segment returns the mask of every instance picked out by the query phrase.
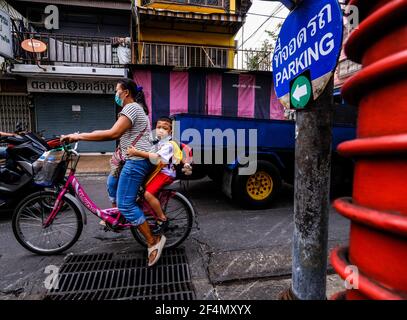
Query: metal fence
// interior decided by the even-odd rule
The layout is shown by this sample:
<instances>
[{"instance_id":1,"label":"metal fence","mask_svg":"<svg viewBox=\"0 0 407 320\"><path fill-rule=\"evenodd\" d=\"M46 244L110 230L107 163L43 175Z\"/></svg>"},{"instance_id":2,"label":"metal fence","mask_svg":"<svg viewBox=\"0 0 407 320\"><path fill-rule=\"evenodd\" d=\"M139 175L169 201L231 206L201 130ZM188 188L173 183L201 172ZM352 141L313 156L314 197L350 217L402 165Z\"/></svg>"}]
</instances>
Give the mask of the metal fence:
<instances>
[{"instance_id":1,"label":"metal fence","mask_svg":"<svg viewBox=\"0 0 407 320\"><path fill-rule=\"evenodd\" d=\"M166 66L189 67L224 68L242 70L251 70L272 71L272 52L248 49L236 49L232 47L220 47L163 43L137 42L133 44L135 64L158 65ZM39 63L45 65L63 65L113 67L123 67L123 63L120 58L124 54L118 54L118 50L123 50L115 45L112 38L75 36L71 35L23 32L13 34L16 38L15 43L20 43L26 39L37 39L47 44L47 50L43 53L34 54L24 51L18 44L14 48L16 60L23 63L34 64ZM131 48L123 48L128 51L130 57Z\"/></svg>"},{"instance_id":2,"label":"metal fence","mask_svg":"<svg viewBox=\"0 0 407 320\"><path fill-rule=\"evenodd\" d=\"M14 32L15 43L20 43L26 39L36 39L44 42L47 46L47 52L35 54L24 51L19 45L14 48L14 52L16 60L26 63L34 63L38 60L41 64L48 65L66 65L87 66L121 66L117 54L117 49L113 44L112 38L96 37L91 37L61 34L34 33L32 32Z\"/></svg>"},{"instance_id":3,"label":"metal fence","mask_svg":"<svg viewBox=\"0 0 407 320\"><path fill-rule=\"evenodd\" d=\"M235 50L234 63L234 69L240 70L257 71L272 71L272 62L273 52L269 51L250 49L241 49Z\"/></svg>"},{"instance_id":4,"label":"metal fence","mask_svg":"<svg viewBox=\"0 0 407 320\"><path fill-rule=\"evenodd\" d=\"M241 70L247 70L272 71L272 51L250 50L237 50L229 47L215 47L187 45L139 42L134 44L134 48L139 52L135 55L136 59L135 64L157 65L181 67L187 68L192 67L221 68Z\"/></svg>"},{"instance_id":5,"label":"metal fence","mask_svg":"<svg viewBox=\"0 0 407 320\"><path fill-rule=\"evenodd\" d=\"M29 104L30 106L28 95L14 95L0 94L0 131L7 132L14 132L16 128L16 123L21 122L24 129L33 130L33 126L31 114Z\"/></svg>"},{"instance_id":6,"label":"metal fence","mask_svg":"<svg viewBox=\"0 0 407 320\"><path fill-rule=\"evenodd\" d=\"M183 45L172 44L152 43L136 43L136 46L140 53L137 64L157 65L183 67L211 67L226 68L228 65L228 51L233 50L229 48L210 47Z\"/></svg>"},{"instance_id":7,"label":"metal fence","mask_svg":"<svg viewBox=\"0 0 407 320\"><path fill-rule=\"evenodd\" d=\"M166 0L165 3L181 4L190 5L206 6L210 7L214 7L225 8L225 4L227 2L224 0ZM142 3L143 6L156 2L155 0L143 0ZM163 1L159 1L157 2L162 2Z\"/></svg>"}]
</instances>

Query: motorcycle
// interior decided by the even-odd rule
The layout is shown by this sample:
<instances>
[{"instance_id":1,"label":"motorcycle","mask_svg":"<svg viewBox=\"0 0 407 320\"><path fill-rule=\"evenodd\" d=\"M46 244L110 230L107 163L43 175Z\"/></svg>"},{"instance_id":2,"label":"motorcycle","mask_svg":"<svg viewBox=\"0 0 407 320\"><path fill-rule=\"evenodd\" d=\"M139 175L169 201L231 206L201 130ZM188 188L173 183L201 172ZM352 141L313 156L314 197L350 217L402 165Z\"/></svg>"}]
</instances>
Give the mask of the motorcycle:
<instances>
[{"instance_id":1,"label":"motorcycle","mask_svg":"<svg viewBox=\"0 0 407 320\"><path fill-rule=\"evenodd\" d=\"M36 186L33 182L33 163L45 152L55 148L61 146L59 138L54 138L46 140L42 138L39 134L32 132L22 132L21 124L17 124L15 136L0 138L0 143L7 143L7 156L4 164L0 166L0 211L8 211L14 209L18 202L26 196L34 192L40 191L44 187Z\"/></svg>"}]
</instances>

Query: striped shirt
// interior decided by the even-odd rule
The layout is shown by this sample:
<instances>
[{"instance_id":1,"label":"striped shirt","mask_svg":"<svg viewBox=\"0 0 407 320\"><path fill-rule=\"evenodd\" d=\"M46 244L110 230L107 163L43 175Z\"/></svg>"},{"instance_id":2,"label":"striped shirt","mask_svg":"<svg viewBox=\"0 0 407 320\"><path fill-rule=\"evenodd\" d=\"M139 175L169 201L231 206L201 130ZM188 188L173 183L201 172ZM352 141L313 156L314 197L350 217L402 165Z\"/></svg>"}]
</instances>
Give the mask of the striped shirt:
<instances>
[{"instance_id":1,"label":"striped shirt","mask_svg":"<svg viewBox=\"0 0 407 320\"><path fill-rule=\"evenodd\" d=\"M121 152L125 159L136 160L141 160L144 158L133 156L127 156L127 150L132 144L139 135L144 131L144 134L140 137L135 146L139 150L149 152L152 146L151 127L150 122L148 117L145 113L143 109L139 104L134 102L134 103L127 104L119 114L121 116L126 116L132 123L132 127L124 133L120 139L120 144Z\"/></svg>"}]
</instances>

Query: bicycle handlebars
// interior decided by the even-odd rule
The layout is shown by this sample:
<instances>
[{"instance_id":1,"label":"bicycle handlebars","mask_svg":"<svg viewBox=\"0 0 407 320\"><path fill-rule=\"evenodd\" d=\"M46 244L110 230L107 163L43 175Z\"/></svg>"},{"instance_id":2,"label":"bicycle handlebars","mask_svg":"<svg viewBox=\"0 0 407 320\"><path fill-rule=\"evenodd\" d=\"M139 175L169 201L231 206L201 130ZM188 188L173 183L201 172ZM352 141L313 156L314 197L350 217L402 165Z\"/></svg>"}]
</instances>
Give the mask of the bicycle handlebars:
<instances>
[{"instance_id":1,"label":"bicycle handlebars","mask_svg":"<svg viewBox=\"0 0 407 320\"><path fill-rule=\"evenodd\" d=\"M63 148L66 152L75 154L77 156L80 154L76 151L78 147L78 142L75 143L74 148L71 147L71 143L63 142L62 145Z\"/></svg>"},{"instance_id":2,"label":"bicycle handlebars","mask_svg":"<svg viewBox=\"0 0 407 320\"><path fill-rule=\"evenodd\" d=\"M76 151L78 147L78 141L75 142L74 148L67 148L71 146L71 143L68 143L65 141L62 142L62 146L64 149L64 151L73 153L73 154L77 156L80 154ZM78 133L80 132L75 132Z\"/></svg>"}]
</instances>

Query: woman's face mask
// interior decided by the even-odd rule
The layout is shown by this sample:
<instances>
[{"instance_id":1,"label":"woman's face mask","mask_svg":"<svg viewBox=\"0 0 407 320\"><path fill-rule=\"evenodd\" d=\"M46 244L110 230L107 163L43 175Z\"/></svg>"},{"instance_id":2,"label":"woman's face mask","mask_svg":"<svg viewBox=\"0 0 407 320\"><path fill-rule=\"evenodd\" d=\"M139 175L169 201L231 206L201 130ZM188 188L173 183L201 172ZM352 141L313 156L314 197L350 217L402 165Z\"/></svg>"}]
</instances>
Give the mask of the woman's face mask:
<instances>
[{"instance_id":1,"label":"woman's face mask","mask_svg":"<svg viewBox=\"0 0 407 320\"><path fill-rule=\"evenodd\" d=\"M122 86L119 83L116 87L116 89L115 102L121 107L125 106L124 105L124 102L128 95L129 95L129 91L128 90L124 90Z\"/></svg>"},{"instance_id":2,"label":"woman's face mask","mask_svg":"<svg viewBox=\"0 0 407 320\"><path fill-rule=\"evenodd\" d=\"M117 104L118 105L121 107L123 107L123 101L120 97L119 92L117 92L115 96L115 101Z\"/></svg>"}]
</instances>

